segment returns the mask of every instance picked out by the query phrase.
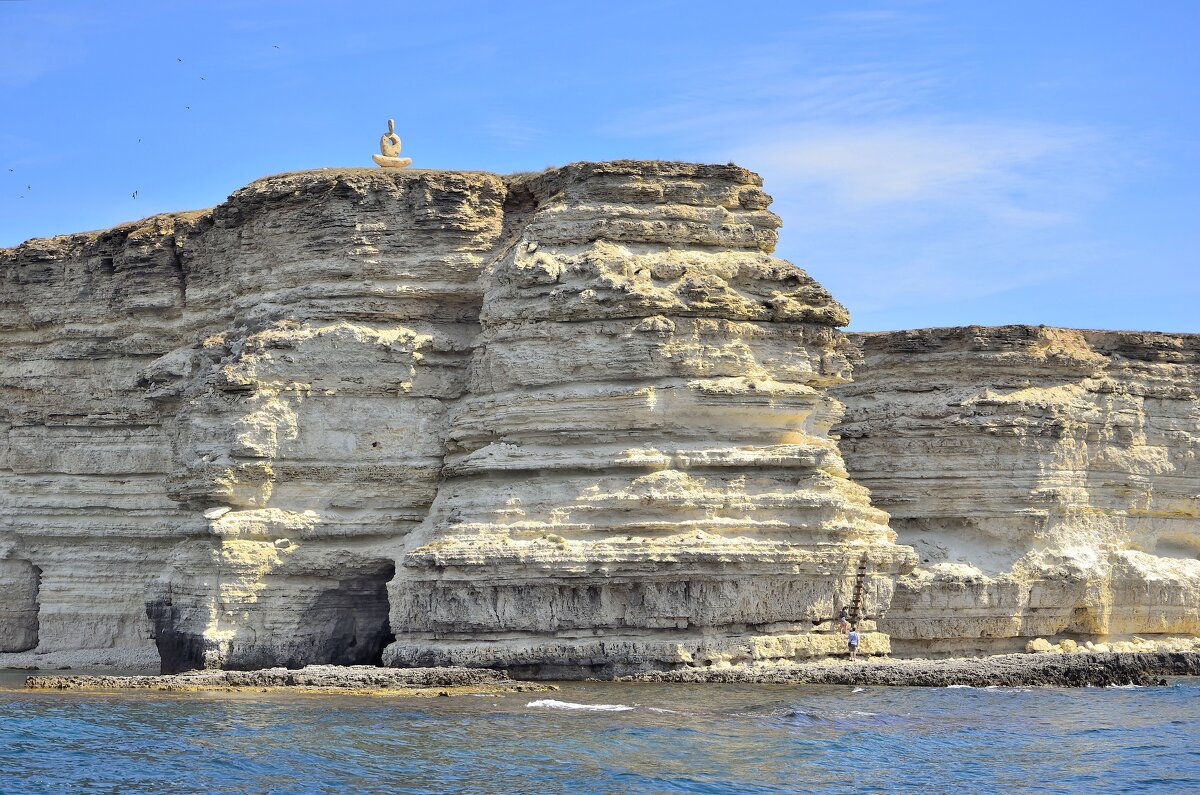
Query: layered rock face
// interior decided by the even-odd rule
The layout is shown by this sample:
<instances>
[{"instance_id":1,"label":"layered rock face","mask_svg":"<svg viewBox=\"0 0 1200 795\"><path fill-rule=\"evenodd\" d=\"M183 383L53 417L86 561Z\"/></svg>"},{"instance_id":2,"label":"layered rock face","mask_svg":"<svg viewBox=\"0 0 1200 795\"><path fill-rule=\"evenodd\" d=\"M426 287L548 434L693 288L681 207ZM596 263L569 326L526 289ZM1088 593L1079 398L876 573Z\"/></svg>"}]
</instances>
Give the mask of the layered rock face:
<instances>
[{"instance_id":1,"label":"layered rock face","mask_svg":"<svg viewBox=\"0 0 1200 795\"><path fill-rule=\"evenodd\" d=\"M839 638L810 632L850 599L857 563L868 561L867 612L889 602L893 577L910 561L911 551L893 546L884 514L870 506L866 490L848 480L830 429L841 411L826 389L848 379L845 342L834 326L847 322L846 311L802 271L770 256L778 223L755 176L737 167L586 165L554 171L512 186L532 213L519 235L483 276L482 326L465 396L451 412L444 480L429 516L393 585L393 626L405 628L384 658L395 665L502 665L548 675L794 658L840 650Z\"/></svg>"},{"instance_id":2,"label":"layered rock face","mask_svg":"<svg viewBox=\"0 0 1200 795\"><path fill-rule=\"evenodd\" d=\"M1037 635L1095 638L1161 633L1200 634L1200 336L1014 326L954 328L850 335L863 354L851 383L834 390L848 408L838 432L852 478L870 489L876 505L890 513L901 543L913 545L923 565L898 581L896 594L882 624L897 651L916 654L992 651L1018 647Z\"/></svg>"},{"instance_id":3,"label":"layered rock face","mask_svg":"<svg viewBox=\"0 0 1200 795\"><path fill-rule=\"evenodd\" d=\"M81 652L69 658L131 665L159 661L168 667L375 660L390 637L386 589L397 560L389 545L424 519L440 476L444 404L460 395L479 313L478 274L501 235L505 182L492 175L429 171L400 177L356 170L285 175L254 183L212 211L155 218L102 233L35 241L0 253L0 386L3 457L0 461L0 578L28 582L21 566L40 569L36 596L20 601L36 612L36 631L24 631L26 609L7 611L0 634L8 651Z\"/></svg>"},{"instance_id":4,"label":"layered rock face","mask_svg":"<svg viewBox=\"0 0 1200 795\"><path fill-rule=\"evenodd\" d=\"M184 275L172 241L176 224L187 227L189 219L185 216L151 219L143 224L96 234L34 241L0 253L0 580L4 603L0 610L0 650L68 653L84 648L122 649L118 661L148 665L157 660L144 613L144 586L179 540L203 532L203 521L168 498L164 482L173 465L169 423L138 385L138 372L182 341L177 325L183 313Z\"/></svg>"},{"instance_id":5,"label":"layered rock face","mask_svg":"<svg viewBox=\"0 0 1200 795\"><path fill-rule=\"evenodd\" d=\"M626 161L576 164L531 175L352 169L285 174L255 182L210 211L159 216L107 231L34 241L0 252L0 663L245 668L333 663L499 666L535 676L573 676L802 659L844 650L826 620L860 593L864 651L913 654L1011 650L1040 635L1085 639L1200 632L1200 336L1009 327L842 335L848 313L802 270L771 256L778 224L757 176L738 167Z\"/></svg>"},{"instance_id":6,"label":"layered rock face","mask_svg":"<svg viewBox=\"0 0 1200 795\"><path fill-rule=\"evenodd\" d=\"M166 669L372 662L457 662L564 673L797 657L834 650L838 639L809 631L849 598L861 563L866 612L873 615L889 602L895 577L912 566L912 551L893 545L885 517L848 478L829 430L841 410L826 390L848 378L845 311L800 270L769 256L778 223L756 176L738 167L624 162L574 165L533 176L425 171L327 170L277 176L251 184L211 211L157 217L110 231L37 241L0 253L0 475L0 665L52 660L136 664L160 658ZM867 648L886 649L886 637L867 635Z\"/></svg>"}]
</instances>

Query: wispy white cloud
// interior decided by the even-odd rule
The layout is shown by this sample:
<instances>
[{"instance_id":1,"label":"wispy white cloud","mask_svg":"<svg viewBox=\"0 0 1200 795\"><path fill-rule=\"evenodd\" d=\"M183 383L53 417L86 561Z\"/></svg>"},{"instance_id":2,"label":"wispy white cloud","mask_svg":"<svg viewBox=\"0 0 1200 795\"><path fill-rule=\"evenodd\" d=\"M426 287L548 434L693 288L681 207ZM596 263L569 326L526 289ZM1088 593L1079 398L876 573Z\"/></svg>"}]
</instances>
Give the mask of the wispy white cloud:
<instances>
[{"instance_id":1,"label":"wispy white cloud","mask_svg":"<svg viewBox=\"0 0 1200 795\"><path fill-rule=\"evenodd\" d=\"M483 124L483 131L489 136L505 147L511 149L526 149L546 135L544 130L517 117L509 115L501 115L493 118Z\"/></svg>"},{"instance_id":2,"label":"wispy white cloud","mask_svg":"<svg viewBox=\"0 0 1200 795\"><path fill-rule=\"evenodd\" d=\"M735 149L734 160L761 172L785 222L779 254L805 266L863 320L911 307L929 307L991 297L1051 282L1065 284L1103 257L1103 245L1086 231L1087 214L1108 192L1107 137L1095 129L1019 121L904 120L803 126L760 131Z\"/></svg>"},{"instance_id":3,"label":"wispy white cloud","mask_svg":"<svg viewBox=\"0 0 1200 795\"><path fill-rule=\"evenodd\" d=\"M891 8L887 9L872 9L837 11L828 13L822 16L822 20L836 24L847 25L889 25L907 19L908 15L898 9Z\"/></svg>"},{"instance_id":4,"label":"wispy white cloud","mask_svg":"<svg viewBox=\"0 0 1200 795\"><path fill-rule=\"evenodd\" d=\"M1111 158L1114 134L1095 126L991 113L986 104L965 100L951 35L946 50L874 47L891 35L933 44L942 41L936 21L906 9L834 12L817 17L800 38L756 47L750 53L729 59L653 104L634 107L610 125L610 134L637 137L671 136L688 157L715 162L735 161L761 173L785 223L779 253L805 267L856 312L885 314L899 308L983 298L1056 280L1068 281L1103 256L1103 243L1088 235L1088 213L1109 193L1115 172ZM856 36L872 45L856 48L858 59L822 49L822 40L845 42ZM901 52L903 60L888 59L887 52Z\"/></svg>"},{"instance_id":5,"label":"wispy white cloud","mask_svg":"<svg viewBox=\"0 0 1200 795\"><path fill-rule=\"evenodd\" d=\"M693 90L668 101L629 110L604 126L607 133L630 137L680 135L693 144L722 143L763 130L774 130L791 125L864 119L882 119L908 112L939 86L941 78L932 70L899 72L886 63L867 63L838 67L822 67L800 75L790 74L785 55L774 58L759 52L754 64L744 64L735 77L725 73L706 81L702 90Z\"/></svg>"},{"instance_id":6,"label":"wispy white cloud","mask_svg":"<svg viewBox=\"0 0 1200 795\"><path fill-rule=\"evenodd\" d=\"M806 125L762 130L739 143L733 152L736 159L769 174L773 185L788 191L815 193L836 203L839 211L855 212L899 206L926 212L975 213L988 216L991 221L1022 226L1038 226L1066 222L1091 193L1098 191L1103 135L1092 129L1023 122L914 120Z\"/></svg>"}]
</instances>

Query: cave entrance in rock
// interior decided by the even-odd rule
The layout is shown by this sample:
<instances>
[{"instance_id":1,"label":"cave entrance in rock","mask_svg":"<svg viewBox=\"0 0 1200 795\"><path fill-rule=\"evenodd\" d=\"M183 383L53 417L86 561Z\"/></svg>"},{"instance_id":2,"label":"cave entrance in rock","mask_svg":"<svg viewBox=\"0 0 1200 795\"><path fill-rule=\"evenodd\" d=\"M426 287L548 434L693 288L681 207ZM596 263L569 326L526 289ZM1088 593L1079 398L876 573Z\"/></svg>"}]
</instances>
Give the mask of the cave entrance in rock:
<instances>
[{"instance_id":1,"label":"cave entrance in rock","mask_svg":"<svg viewBox=\"0 0 1200 795\"><path fill-rule=\"evenodd\" d=\"M19 652L33 649L38 645L39 625L41 569L26 560L0 560L0 632L0 652Z\"/></svg>"},{"instance_id":2,"label":"cave entrance in rock","mask_svg":"<svg viewBox=\"0 0 1200 795\"><path fill-rule=\"evenodd\" d=\"M336 586L321 593L304 613L301 625L314 633L317 642L313 658L304 662L340 665L381 665L383 649L394 640L389 619L390 608L387 585L395 574L395 563L389 560L359 567L339 578Z\"/></svg>"}]
</instances>

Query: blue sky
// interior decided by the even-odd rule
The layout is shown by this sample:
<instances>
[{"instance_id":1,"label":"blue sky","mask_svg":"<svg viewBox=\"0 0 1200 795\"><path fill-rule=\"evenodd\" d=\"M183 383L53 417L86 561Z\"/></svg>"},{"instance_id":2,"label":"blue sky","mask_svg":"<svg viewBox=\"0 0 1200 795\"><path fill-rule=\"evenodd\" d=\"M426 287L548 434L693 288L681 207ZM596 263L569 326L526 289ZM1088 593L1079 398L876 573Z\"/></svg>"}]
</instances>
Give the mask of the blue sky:
<instances>
[{"instance_id":1,"label":"blue sky","mask_svg":"<svg viewBox=\"0 0 1200 795\"><path fill-rule=\"evenodd\" d=\"M0 247L34 237L100 228L159 212L211 206L245 183L273 172L329 166L369 165L387 118L393 117L415 166L511 172L588 159L643 158L736 162L761 173L785 223L777 253L809 271L851 309L855 330L1014 322L1200 332L1200 2L785 2L307 3L301 2L95 3L42 0L0 0Z\"/></svg>"}]
</instances>

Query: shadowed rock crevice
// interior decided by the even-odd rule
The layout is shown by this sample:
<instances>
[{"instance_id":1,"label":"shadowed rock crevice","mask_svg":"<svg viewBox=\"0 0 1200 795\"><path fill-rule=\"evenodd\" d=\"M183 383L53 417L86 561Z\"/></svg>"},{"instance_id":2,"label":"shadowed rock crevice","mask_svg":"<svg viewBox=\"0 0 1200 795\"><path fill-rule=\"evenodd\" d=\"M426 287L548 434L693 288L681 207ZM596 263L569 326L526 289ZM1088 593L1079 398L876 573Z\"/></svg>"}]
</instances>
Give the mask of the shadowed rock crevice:
<instances>
[{"instance_id":1,"label":"shadowed rock crevice","mask_svg":"<svg viewBox=\"0 0 1200 795\"><path fill-rule=\"evenodd\" d=\"M161 672L165 674L191 670L203 667L205 655L206 642L200 635L180 630L180 609L173 602L169 592L164 597L146 602L146 614L152 625L152 637L159 652Z\"/></svg>"},{"instance_id":2,"label":"shadowed rock crevice","mask_svg":"<svg viewBox=\"0 0 1200 795\"><path fill-rule=\"evenodd\" d=\"M301 668L308 665L381 665L383 648L395 640L389 622L388 582L394 577L395 567L391 560L372 560L341 568L336 578L284 573L269 577L255 604L239 606L242 613L223 623L219 618L214 628L203 634L189 630L198 623L181 598L177 604L170 593L147 603L147 614L153 625L163 674L217 667L238 670L250 670L272 667Z\"/></svg>"},{"instance_id":3,"label":"shadowed rock crevice","mask_svg":"<svg viewBox=\"0 0 1200 795\"><path fill-rule=\"evenodd\" d=\"M311 645L308 650L299 650L294 658L282 662L290 668L323 663L342 665L381 665L383 649L394 640L389 621L389 604L387 584L395 574L395 564L386 561L376 568L338 582L337 587L322 593L300 619L301 630L310 634Z\"/></svg>"},{"instance_id":4,"label":"shadowed rock crevice","mask_svg":"<svg viewBox=\"0 0 1200 795\"><path fill-rule=\"evenodd\" d=\"M13 652L26 651L34 648L38 645L40 605L38 599L40 587L41 569L26 560L0 560L0 652Z\"/></svg>"}]
</instances>

